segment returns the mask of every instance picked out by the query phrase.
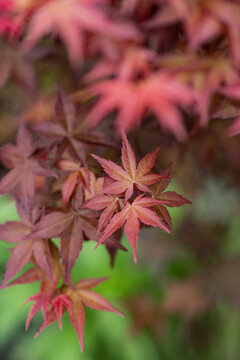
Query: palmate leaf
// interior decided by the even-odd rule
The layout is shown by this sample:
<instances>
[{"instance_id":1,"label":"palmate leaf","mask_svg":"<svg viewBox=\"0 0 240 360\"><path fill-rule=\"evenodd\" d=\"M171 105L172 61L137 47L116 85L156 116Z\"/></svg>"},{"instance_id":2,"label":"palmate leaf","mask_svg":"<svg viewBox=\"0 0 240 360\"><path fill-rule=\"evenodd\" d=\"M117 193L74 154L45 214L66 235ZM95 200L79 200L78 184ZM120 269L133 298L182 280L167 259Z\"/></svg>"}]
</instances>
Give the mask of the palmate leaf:
<instances>
[{"instance_id":1,"label":"palmate leaf","mask_svg":"<svg viewBox=\"0 0 240 360\"><path fill-rule=\"evenodd\" d=\"M26 329L27 330L33 317L37 314L39 310L43 310L42 311L44 318L46 318L46 314L51 301L51 297L57 289L59 278L60 273L59 272L55 272L53 280L51 280L47 277L43 277L41 284L39 293L36 294L27 299L26 302L34 301L34 303L30 309L27 318L25 327Z\"/></svg>"},{"instance_id":2,"label":"palmate leaf","mask_svg":"<svg viewBox=\"0 0 240 360\"><path fill-rule=\"evenodd\" d=\"M82 352L83 352L84 348L84 336L85 314L84 305L93 309L105 311L113 312L121 316L125 316L119 310L114 307L105 299L100 295L93 291L89 289L91 289L107 279L108 278L94 278L92 279L83 279L73 288L65 286L59 289L59 294L55 297L49 302L50 306L48 311L46 312L44 321L36 333L35 337L43 330L52 323L57 320L59 324L60 330L62 327L62 323L61 318L63 313L68 310L70 319L75 330L78 336Z\"/></svg>"},{"instance_id":3,"label":"palmate leaf","mask_svg":"<svg viewBox=\"0 0 240 360\"><path fill-rule=\"evenodd\" d=\"M84 204L84 207L89 208L95 210L103 210L99 218L98 225L98 232L102 230L105 226L106 227L109 221L115 212L123 207L123 199L115 195L99 195L101 196L96 196L91 199Z\"/></svg>"},{"instance_id":4,"label":"palmate leaf","mask_svg":"<svg viewBox=\"0 0 240 360\"><path fill-rule=\"evenodd\" d=\"M92 127L97 126L100 121L108 114L118 109L118 114L116 120L116 126L119 133L123 132L128 132L138 125L142 120L145 114L149 110L153 112L161 127L165 130L174 134L177 139L181 141L186 140L187 134L179 107L187 107L195 102L195 93L183 83L179 81L175 75L160 71L155 73L151 73L143 79L137 80L114 79L101 81L96 84L92 85L90 89L92 93L101 96L87 116L85 121L89 123Z\"/></svg>"},{"instance_id":5,"label":"palmate leaf","mask_svg":"<svg viewBox=\"0 0 240 360\"><path fill-rule=\"evenodd\" d=\"M33 155L36 150L36 146L33 141L31 134L27 129L23 121L20 121L17 137L17 145L7 144L1 147L0 152L0 156L1 160L5 166L12 169L0 180L0 194L4 194L12 191L18 188L22 197L23 197L24 201L30 201L33 199L35 192L34 175L46 176L51 176L56 177L56 175L53 171L49 169L46 163L41 162Z\"/></svg>"},{"instance_id":6,"label":"palmate leaf","mask_svg":"<svg viewBox=\"0 0 240 360\"><path fill-rule=\"evenodd\" d=\"M114 142L105 134L99 131L89 130L87 125L82 119L78 119L74 105L59 85L57 99L55 105L55 116L54 121L46 121L34 127L35 131L39 134L47 138L52 140L53 144L57 145L62 150L57 153L59 157L66 149L70 151L74 158L78 159L84 165L86 165L86 145L116 146Z\"/></svg>"},{"instance_id":7,"label":"palmate leaf","mask_svg":"<svg viewBox=\"0 0 240 360\"><path fill-rule=\"evenodd\" d=\"M134 261L136 264L137 258L137 245L138 235L140 227L140 221L144 224L159 228L164 230L168 233L170 232L168 229L160 220L152 210L148 209L149 207L153 207L160 203L159 201L148 197L143 197L143 195L139 195L131 204L128 201L122 210L114 215L105 229L102 236L99 241L96 247L104 241L108 237L118 229L122 227L125 222L125 230L127 238L132 248Z\"/></svg>"},{"instance_id":8,"label":"palmate leaf","mask_svg":"<svg viewBox=\"0 0 240 360\"><path fill-rule=\"evenodd\" d=\"M88 33L95 33L108 36L115 39L122 40L137 40L141 38L139 31L131 23L117 21L113 22L102 9L102 5L106 4L106 0L53 0L42 3L36 10L31 17L26 40L25 41L25 47L29 49L33 46L44 36L49 33L53 33L60 37L62 41L67 48L70 61L74 64L78 64L79 60L83 59L85 51L85 38Z\"/></svg>"},{"instance_id":9,"label":"palmate leaf","mask_svg":"<svg viewBox=\"0 0 240 360\"><path fill-rule=\"evenodd\" d=\"M101 158L96 155L92 154L92 155L102 166L105 172L115 181L108 185L104 187L102 191L107 194L120 194L125 193L125 201L131 198L133 194L135 186L141 191L147 193L152 193L148 187L148 186L155 183L159 181L163 178L169 176L160 174L148 174L154 165L160 147L153 152L148 154L139 162L138 166L136 166L136 158L132 148L127 139L126 135L124 133L122 136L122 158L123 168L117 165L111 161Z\"/></svg>"}]
</instances>

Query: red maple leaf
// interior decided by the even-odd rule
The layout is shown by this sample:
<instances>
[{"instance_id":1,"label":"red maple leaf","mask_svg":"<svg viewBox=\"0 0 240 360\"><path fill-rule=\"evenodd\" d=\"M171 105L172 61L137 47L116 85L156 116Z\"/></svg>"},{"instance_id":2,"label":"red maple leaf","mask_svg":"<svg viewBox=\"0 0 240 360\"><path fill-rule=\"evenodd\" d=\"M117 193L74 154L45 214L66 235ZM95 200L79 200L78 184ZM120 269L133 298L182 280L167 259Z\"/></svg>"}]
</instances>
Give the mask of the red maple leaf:
<instances>
[{"instance_id":1,"label":"red maple leaf","mask_svg":"<svg viewBox=\"0 0 240 360\"><path fill-rule=\"evenodd\" d=\"M178 108L180 106L185 107L193 104L195 100L195 93L178 80L175 75L160 71L151 74L143 79L133 80L117 79L102 81L93 85L90 89L93 93L100 96L100 98L86 117L85 121L88 122L90 127L94 127L108 114L117 109L118 113L116 120L116 125L118 132L127 132L133 129L136 125L140 123L147 110L151 110L156 116L159 123L165 130L169 131L175 135L177 139L184 140L187 135L181 114Z\"/></svg>"},{"instance_id":2,"label":"red maple leaf","mask_svg":"<svg viewBox=\"0 0 240 360\"><path fill-rule=\"evenodd\" d=\"M74 158L79 159L81 163L86 164L86 145L88 144L92 145L115 146L115 143L105 134L99 131L89 131L87 124L82 119L78 119L75 107L69 98L59 86L57 100L55 106L55 119L52 121L45 121L33 128L41 135L52 140L52 144L58 146L59 148L57 156L59 157L66 150L70 151Z\"/></svg>"},{"instance_id":3,"label":"red maple leaf","mask_svg":"<svg viewBox=\"0 0 240 360\"><path fill-rule=\"evenodd\" d=\"M30 201L34 196L35 192L34 175L47 176L52 176L56 177L55 173L47 167L47 164L41 161L36 157L34 155L36 148L31 135L22 121L21 120L16 141L17 145L7 144L0 148L0 156L1 160L5 166L12 169L0 180L0 194L5 194L13 190L18 187L22 196L23 196L24 201Z\"/></svg>"},{"instance_id":4,"label":"red maple leaf","mask_svg":"<svg viewBox=\"0 0 240 360\"><path fill-rule=\"evenodd\" d=\"M125 193L125 201L131 198L133 194L135 185L140 191L147 193L152 193L148 187L148 186L155 183L159 181L167 175L157 174L148 174L153 167L156 160L157 155L160 149L160 147L151 153L147 154L139 163L137 167L136 162L136 158L132 148L127 139L126 134L122 134L122 157L123 168L117 165L111 161L101 158L96 155L92 154L92 155L102 166L105 172L115 181L108 185L103 188L102 192L104 192L107 194L120 194Z\"/></svg>"},{"instance_id":5,"label":"red maple leaf","mask_svg":"<svg viewBox=\"0 0 240 360\"><path fill-rule=\"evenodd\" d=\"M138 235L140 227L140 221L144 224L159 228L164 230L168 233L170 232L167 227L163 224L154 212L147 208L156 206L160 201L147 197L143 197L143 195L139 195L132 203L127 202L123 209L112 217L97 245L98 246L108 237L118 229L122 227L125 222L125 230L127 238L132 248L134 261L136 264L137 258L137 253L136 255Z\"/></svg>"},{"instance_id":6,"label":"red maple leaf","mask_svg":"<svg viewBox=\"0 0 240 360\"><path fill-rule=\"evenodd\" d=\"M62 325L62 320L61 322L62 314L67 310L68 310L71 322L78 336L82 352L83 352L84 348L84 334L85 316L85 312L84 305L90 308L98 310L105 311L113 312L121 316L125 316L119 310L114 307L105 299L100 295L93 291L89 289L91 289L107 279L108 278L93 278L91 279L86 279L79 281L77 285L71 288L66 286L61 287L57 296L52 299L49 309L42 324L35 334L35 338L43 330L52 323L57 320L61 329Z\"/></svg>"},{"instance_id":7,"label":"red maple leaf","mask_svg":"<svg viewBox=\"0 0 240 360\"><path fill-rule=\"evenodd\" d=\"M32 14L25 44L28 49L36 44L43 36L49 33L54 33L59 36L67 48L70 60L73 64L77 64L84 56L85 38L87 33L92 33L103 34L119 40L135 40L140 38L139 32L133 25L126 22L113 22L103 9L104 2L106 4L106 0L52 0L44 3Z\"/></svg>"},{"instance_id":8,"label":"red maple leaf","mask_svg":"<svg viewBox=\"0 0 240 360\"><path fill-rule=\"evenodd\" d=\"M39 293L36 294L32 296L25 301L26 302L34 301L34 303L30 309L27 318L25 327L26 329L27 330L33 317L38 313L38 311L42 310L43 316L45 320L46 318L46 314L49 306L51 302L52 296L57 292L57 288L59 281L60 277L62 277L64 273L62 268L60 264L58 263L54 268L53 277L52 281L47 277L43 275L41 281L40 289ZM37 281L34 279L30 282ZM31 270L34 271L34 267L33 269L29 269ZM27 274L25 272L25 278Z\"/></svg>"},{"instance_id":9,"label":"red maple leaf","mask_svg":"<svg viewBox=\"0 0 240 360\"><path fill-rule=\"evenodd\" d=\"M105 227L106 227L109 221L112 217L116 211L122 209L124 204L123 199L115 195L99 195L94 197L88 201L84 204L84 207L89 208L95 210L103 210L99 218L98 225L98 231L100 231Z\"/></svg>"}]
</instances>

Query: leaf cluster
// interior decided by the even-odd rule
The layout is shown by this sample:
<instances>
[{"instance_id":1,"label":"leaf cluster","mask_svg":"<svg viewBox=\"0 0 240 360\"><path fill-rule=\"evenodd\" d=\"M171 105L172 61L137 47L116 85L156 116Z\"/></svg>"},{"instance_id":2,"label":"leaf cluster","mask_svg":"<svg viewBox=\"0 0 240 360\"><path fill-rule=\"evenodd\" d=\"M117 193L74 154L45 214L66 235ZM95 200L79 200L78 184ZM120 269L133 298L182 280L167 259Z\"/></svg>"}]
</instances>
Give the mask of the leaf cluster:
<instances>
[{"instance_id":1,"label":"leaf cluster","mask_svg":"<svg viewBox=\"0 0 240 360\"><path fill-rule=\"evenodd\" d=\"M85 241L96 241L98 246L103 243L109 253L112 265L118 250L127 250L120 242L124 223L127 238L132 247L134 260L136 262L137 241L140 223L162 229L169 233L172 229L170 216L165 206L180 206L190 201L173 192L163 192L170 181L170 175L168 170L162 173L151 173L160 148L148 154L136 165L136 157L125 134L122 135L122 167L95 154L90 155L90 148L98 152L98 147L118 147L117 143L107 135L100 131L86 129L84 119L78 118L79 114L68 96L59 87L53 118L29 129L20 121L17 137L16 145L6 144L0 150L1 161L10 169L0 182L0 193L5 194L10 192L15 199L20 221L9 221L0 226L0 238L7 242L15 245L12 249L1 287L40 280L40 292L29 299L35 303L30 310L26 325L27 329L31 320L40 309L43 313L44 320L39 332L56 320L61 324L61 316L67 309L83 350L83 331L85 320L83 304L95 309L111 311L122 314L99 295L87 290L104 280L102 279L81 280L77 285L73 283L71 272ZM33 266L17 279L9 283L28 262ZM102 176L98 172L93 157L101 164L107 176ZM59 249L53 242L53 238L59 238Z\"/></svg>"}]
</instances>

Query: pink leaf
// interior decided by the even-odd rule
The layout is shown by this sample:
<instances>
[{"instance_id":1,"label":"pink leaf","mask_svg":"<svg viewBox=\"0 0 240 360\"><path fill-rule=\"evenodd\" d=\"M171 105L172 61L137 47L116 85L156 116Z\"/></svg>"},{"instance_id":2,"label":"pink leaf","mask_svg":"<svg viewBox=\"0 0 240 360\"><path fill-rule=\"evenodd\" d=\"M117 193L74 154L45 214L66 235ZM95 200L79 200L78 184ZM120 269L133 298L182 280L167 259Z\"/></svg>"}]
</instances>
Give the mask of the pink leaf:
<instances>
[{"instance_id":1,"label":"pink leaf","mask_svg":"<svg viewBox=\"0 0 240 360\"><path fill-rule=\"evenodd\" d=\"M81 297L77 294L74 294L74 298L72 298L71 308L70 319L73 326L78 336L78 337L80 344L81 350L83 353L84 349L84 336L85 316L85 311L81 301Z\"/></svg>"},{"instance_id":2,"label":"pink leaf","mask_svg":"<svg viewBox=\"0 0 240 360\"><path fill-rule=\"evenodd\" d=\"M83 241L83 233L82 235L83 228L82 221L76 218L72 222L71 226L64 231L61 236L61 254L62 262L64 266L66 274L66 279L68 279L69 278L70 272L75 262L79 255L80 250L81 252Z\"/></svg>"},{"instance_id":3,"label":"pink leaf","mask_svg":"<svg viewBox=\"0 0 240 360\"><path fill-rule=\"evenodd\" d=\"M124 314L114 307L105 299L102 296L95 292L89 290L83 289L77 289L79 296L80 294L81 299L85 305L91 308L98 310L107 311L116 313L121 316L124 316Z\"/></svg>"}]
</instances>

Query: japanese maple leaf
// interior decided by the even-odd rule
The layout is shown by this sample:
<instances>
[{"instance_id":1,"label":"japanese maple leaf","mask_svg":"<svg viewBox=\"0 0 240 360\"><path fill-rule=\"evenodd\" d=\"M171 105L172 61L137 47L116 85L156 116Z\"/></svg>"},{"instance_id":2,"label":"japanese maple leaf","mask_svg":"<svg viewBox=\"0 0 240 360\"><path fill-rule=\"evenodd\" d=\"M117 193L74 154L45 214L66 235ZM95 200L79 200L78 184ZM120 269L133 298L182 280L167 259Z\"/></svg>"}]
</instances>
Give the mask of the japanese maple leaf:
<instances>
[{"instance_id":1,"label":"japanese maple leaf","mask_svg":"<svg viewBox=\"0 0 240 360\"><path fill-rule=\"evenodd\" d=\"M84 305L90 308L103 311L113 312L121 316L124 316L124 314L114 307L105 299L97 293L91 290L91 289L107 279L108 278L94 278L90 279L86 279L79 281L77 285L71 288L65 286L59 289L59 293L52 301L49 310L46 315L45 319L35 335L35 337L43 330L57 319L61 330L62 326L62 320L61 322L62 314L67 310L68 310L71 322L78 336L82 352L84 351L84 334L85 316L85 312Z\"/></svg>"},{"instance_id":2,"label":"japanese maple leaf","mask_svg":"<svg viewBox=\"0 0 240 360\"><path fill-rule=\"evenodd\" d=\"M67 48L70 60L73 64L77 64L83 57L84 51L86 33L95 33L107 35L109 37L121 40L131 39L135 40L140 38L140 35L137 29L131 24L124 22L113 22L107 15L102 6L107 1L103 0L51 0L42 4L31 17L30 23L25 43L28 49L34 45L44 36L49 33L54 33L59 36Z\"/></svg>"},{"instance_id":3,"label":"japanese maple leaf","mask_svg":"<svg viewBox=\"0 0 240 360\"><path fill-rule=\"evenodd\" d=\"M13 249L9 260L7 264L5 273L2 281L1 288L8 280L16 275L30 260L33 255L38 265L42 268L51 280L52 278L52 258L49 246L49 243L46 237L39 237L34 239L27 236L32 232L34 225L39 219L41 215L41 211L35 206L32 210L28 210L18 203L17 206L20 221L10 221L0 226L0 238L5 241L10 243L17 244Z\"/></svg>"},{"instance_id":4,"label":"japanese maple leaf","mask_svg":"<svg viewBox=\"0 0 240 360\"><path fill-rule=\"evenodd\" d=\"M105 186L102 191L108 194L118 194L125 193L125 202L132 197L134 190L134 185L141 191L149 193L151 192L147 186L159 181L166 175L156 174L148 174L154 165L158 153L160 149L160 147L151 153L147 154L139 163L137 167L136 162L136 158L132 148L127 139L126 135L123 133L122 140L122 157L123 168L117 165L109 160L103 159L93 154L92 155L102 166L105 172L115 181L109 185Z\"/></svg>"},{"instance_id":5,"label":"japanese maple leaf","mask_svg":"<svg viewBox=\"0 0 240 360\"><path fill-rule=\"evenodd\" d=\"M78 119L74 105L69 98L59 86L57 100L55 106L55 121L46 121L34 127L36 131L44 136L53 140L54 144L61 145L61 153L67 148L72 154L84 164L86 164L86 144L96 145L115 146L114 142L101 132L97 131L89 131L86 125Z\"/></svg>"},{"instance_id":6,"label":"japanese maple leaf","mask_svg":"<svg viewBox=\"0 0 240 360\"><path fill-rule=\"evenodd\" d=\"M174 191L165 191L169 184L171 180L170 178L170 168L171 167L167 168L165 172L169 177L164 179L158 183L153 185L153 198L159 201L159 203L154 206L154 209L157 215L158 215L162 222L171 232L173 234L172 224L171 217L166 207L178 207L182 206L186 204L191 204L191 201L188 200L179 194L178 194Z\"/></svg>"},{"instance_id":7,"label":"japanese maple leaf","mask_svg":"<svg viewBox=\"0 0 240 360\"><path fill-rule=\"evenodd\" d=\"M118 113L116 120L116 125L118 132L128 132L140 123L147 110L151 110L155 115L160 125L166 130L174 134L178 140L184 140L187 135L181 114L178 108L180 106L185 107L194 103L195 99L194 92L178 80L174 74L169 74L162 72L157 72L151 74L140 80L127 80L117 79L102 81L91 86L90 89L93 93L100 96L100 98L86 117L85 122L89 123L91 127L95 126L108 114L117 109Z\"/></svg>"},{"instance_id":8,"label":"japanese maple leaf","mask_svg":"<svg viewBox=\"0 0 240 360\"><path fill-rule=\"evenodd\" d=\"M57 291L57 288L60 277L63 274L59 265L55 270L52 280L45 276L43 276L41 280L40 291L26 300L25 303L27 302L34 301L34 303L30 309L28 313L28 314L25 327L26 329L27 330L33 317L41 310L42 310L43 315L44 319L46 318L46 314L49 306L51 302L52 295Z\"/></svg>"},{"instance_id":9,"label":"japanese maple leaf","mask_svg":"<svg viewBox=\"0 0 240 360\"><path fill-rule=\"evenodd\" d=\"M13 190L18 187L22 195L24 200L31 200L35 194L34 175L47 176L52 176L56 177L55 173L47 167L47 165L42 162L40 163L38 159L33 156L36 150L36 146L33 141L32 136L21 120L19 127L16 141L17 145L7 144L0 148L0 156L1 160L5 166L12 169L0 180L0 194L5 194Z\"/></svg>"},{"instance_id":10,"label":"japanese maple leaf","mask_svg":"<svg viewBox=\"0 0 240 360\"><path fill-rule=\"evenodd\" d=\"M41 284L39 293L27 299L25 302L33 301L35 302L29 311L26 323L26 328L27 330L32 319L37 313L41 308L45 319L47 309L51 300L51 295L55 292L59 282L59 279L64 277L64 271L61 263L59 263L59 255L58 248L50 241L49 245L52 257L52 279L50 280L46 273L40 266L36 264L36 261L31 260L35 265L31 268L27 270L21 275L17 278L6 285L7 287L9 286L21 284L29 284L37 281L41 281Z\"/></svg>"},{"instance_id":11,"label":"japanese maple leaf","mask_svg":"<svg viewBox=\"0 0 240 360\"><path fill-rule=\"evenodd\" d=\"M125 224L125 228L126 236L132 248L134 261L136 264L137 260L137 245L138 235L140 227L140 221L144 224L159 228L164 230L168 233L170 233L167 227L166 227L152 210L148 209L149 207L153 207L160 203L159 201L148 197L143 197L143 195L139 195L132 203L127 202L123 209L112 217L109 223L105 229L102 236L99 241L96 247L119 228Z\"/></svg>"},{"instance_id":12,"label":"japanese maple leaf","mask_svg":"<svg viewBox=\"0 0 240 360\"><path fill-rule=\"evenodd\" d=\"M103 210L99 218L98 225L98 231L100 231L105 227L106 227L109 221L112 217L116 211L122 209L124 204L123 199L115 195L100 195L94 197L88 201L84 204L84 207L89 208L95 210Z\"/></svg>"},{"instance_id":13,"label":"japanese maple leaf","mask_svg":"<svg viewBox=\"0 0 240 360\"><path fill-rule=\"evenodd\" d=\"M60 211L54 211L42 218L35 226L28 238L35 239L48 237L46 238L60 237L61 241L61 249L60 251L63 265L66 273L65 278L69 281L70 272L82 248L84 237L97 241L100 238L97 235L97 226L98 222L96 218L98 213L82 207L82 191L80 188L72 204L72 208L68 212ZM126 249L117 243L114 243L116 247ZM113 243L108 239L111 245Z\"/></svg>"}]
</instances>

